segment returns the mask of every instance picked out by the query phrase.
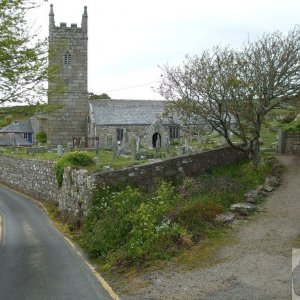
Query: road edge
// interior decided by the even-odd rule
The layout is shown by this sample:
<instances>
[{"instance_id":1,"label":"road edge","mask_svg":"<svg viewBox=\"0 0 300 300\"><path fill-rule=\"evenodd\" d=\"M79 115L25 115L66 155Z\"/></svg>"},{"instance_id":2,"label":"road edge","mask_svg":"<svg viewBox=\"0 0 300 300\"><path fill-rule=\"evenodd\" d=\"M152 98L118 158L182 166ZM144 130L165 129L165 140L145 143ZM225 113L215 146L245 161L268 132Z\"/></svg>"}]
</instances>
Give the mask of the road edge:
<instances>
[{"instance_id":1,"label":"road edge","mask_svg":"<svg viewBox=\"0 0 300 300\"><path fill-rule=\"evenodd\" d=\"M65 236L65 234L56 227L54 223L49 216L49 214L47 208L40 201L29 196L19 191L13 189L1 183L0 182L0 187L1 187L15 193L20 195L21 196L26 198L34 203L44 211L48 218L48 219L53 225L62 235L64 238L77 254L86 264L92 272L102 286L107 292L112 299L113 300L121 300L121 299L113 290L110 286L105 280L87 260L77 249L77 248L71 240ZM3 231L3 220L2 215L0 210L0 248L1 250Z\"/></svg>"},{"instance_id":2,"label":"road edge","mask_svg":"<svg viewBox=\"0 0 300 300\"><path fill-rule=\"evenodd\" d=\"M2 244L2 233L3 229L1 228L3 228L2 215L0 210L0 247Z\"/></svg>"},{"instance_id":3,"label":"road edge","mask_svg":"<svg viewBox=\"0 0 300 300\"><path fill-rule=\"evenodd\" d=\"M117 295L106 281L97 271L85 258L78 250L77 252L77 248L71 240L65 236L64 237L64 238L74 250L77 254L86 264L90 269L97 279L108 293L110 297L114 300L121 300L118 295Z\"/></svg>"}]
</instances>

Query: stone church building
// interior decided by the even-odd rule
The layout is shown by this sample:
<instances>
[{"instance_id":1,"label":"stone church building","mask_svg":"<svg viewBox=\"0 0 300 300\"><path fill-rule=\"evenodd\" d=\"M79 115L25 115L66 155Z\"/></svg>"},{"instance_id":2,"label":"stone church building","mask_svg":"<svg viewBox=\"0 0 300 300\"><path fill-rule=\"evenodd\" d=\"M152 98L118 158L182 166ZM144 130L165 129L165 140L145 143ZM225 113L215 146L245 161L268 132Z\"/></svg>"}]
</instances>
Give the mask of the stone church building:
<instances>
[{"instance_id":1,"label":"stone church building","mask_svg":"<svg viewBox=\"0 0 300 300\"><path fill-rule=\"evenodd\" d=\"M82 17L81 28L74 24L69 27L65 23L55 24L55 19L53 5L50 5L49 22L49 68L58 74L55 80L49 77L48 103L56 108L50 115L36 117L33 121L33 127L35 132L46 130L49 143L55 145L62 145L79 140L89 146L93 147L95 141L99 142L100 147L111 147L114 142L125 143L133 136L145 147L165 146L170 139L178 138L180 134L179 124L169 124L160 117L167 101L119 100L88 100L88 22L87 7L85 7Z\"/></svg>"}]
</instances>

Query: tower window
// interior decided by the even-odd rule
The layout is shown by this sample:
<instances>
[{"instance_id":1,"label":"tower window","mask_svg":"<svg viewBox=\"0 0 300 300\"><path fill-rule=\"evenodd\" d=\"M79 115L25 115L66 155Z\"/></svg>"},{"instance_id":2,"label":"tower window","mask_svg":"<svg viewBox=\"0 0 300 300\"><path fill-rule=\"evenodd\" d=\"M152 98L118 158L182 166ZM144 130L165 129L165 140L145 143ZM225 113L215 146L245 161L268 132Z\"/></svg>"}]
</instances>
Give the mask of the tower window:
<instances>
[{"instance_id":1,"label":"tower window","mask_svg":"<svg viewBox=\"0 0 300 300\"><path fill-rule=\"evenodd\" d=\"M64 65L70 65L71 63L71 55L70 51L66 51L64 55Z\"/></svg>"}]
</instances>

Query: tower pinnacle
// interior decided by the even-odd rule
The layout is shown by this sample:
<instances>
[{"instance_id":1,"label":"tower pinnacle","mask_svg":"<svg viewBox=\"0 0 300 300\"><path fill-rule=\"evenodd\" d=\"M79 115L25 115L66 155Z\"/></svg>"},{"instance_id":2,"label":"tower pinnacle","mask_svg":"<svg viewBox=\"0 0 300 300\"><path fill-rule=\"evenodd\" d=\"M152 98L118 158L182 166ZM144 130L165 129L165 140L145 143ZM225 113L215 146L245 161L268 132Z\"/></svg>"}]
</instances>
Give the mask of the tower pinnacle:
<instances>
[{"instance_id":1,"label":"tower pinnacle","mask_svg":"<svg viewBox=\"0 0 300 300\"><path fill-rule=\"evenodd\" d=\"M55 25L54 15L53 4L50 5L49 20L49 28L53 28Z\"/></svg>"}]
</instances>

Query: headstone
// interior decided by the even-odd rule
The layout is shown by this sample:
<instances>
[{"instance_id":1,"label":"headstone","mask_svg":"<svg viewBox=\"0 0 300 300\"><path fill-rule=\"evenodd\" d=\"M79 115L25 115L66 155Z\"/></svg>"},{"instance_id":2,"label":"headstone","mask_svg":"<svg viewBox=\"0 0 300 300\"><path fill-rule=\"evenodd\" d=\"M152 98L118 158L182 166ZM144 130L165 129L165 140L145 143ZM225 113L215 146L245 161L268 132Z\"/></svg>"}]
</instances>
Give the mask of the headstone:
<instances>
[{"instance_id":1,"label":"headstone","mask_svg":"<svg viewBox=\"0 0 300 300\"><path fill-rule=\"evenodd\" d=\"M60 158L63 154L63 146L61 145L57 145L57 154Z\"/></svg>"},{"instance_id":2,"label":"headstone","mask_svg":"<svg viewBox=\"0 0 300 300\"><path fill-rule=\"evenodd\" d=\"M189 151L189 146L188 141L186 138L184 144L186 153L190 152Z\"/></svg>"},{"instance_id":3,"label":"headstone","mask_svg":"<svg viewBox=\"0 0 300 300\"><path fill-rule=\"evenodd\" d=\"M166 149L168 156L170 153L170 142L169 137L166 141Z\"/></svg>"},{"instance_id":4,"label":"headstone","mask_svg":"<svg viewBox=\"0 0 300 300\"><path fill-rule=\"evenodd\" d=\"M133 135L131 138L130 145L131 155L131 159L133 162L136 158L136 139Z\"/></svg>"},{"instance_id":5,"label":"headstone","mask_svg":"<svg viewBox=\"0 0 300 300\"><path fill-rule=\"evenodd\" d=\"M123 140L123 145L127 146L129 141L128 133L126 129L126 127L123 132L124 133Z\"/></svg>"},{"instance_id":6,"label":"headstone","mask_svg":"<svg viewBox=\"0 0 300 300\"><path fill-rule=\"evenodd\" d=\"M93 161L98 169L102 166L101 165L100 160L98 156L97 156L93 158Z\"/></svg>"},{"instance_id":7,"label":"headstone","mask_svg":"<svg viewBox=\"0 0 300 300\"><path fill-rule=\"evenodd\" d=\"M113 147L113 159L117 159L118 157L118 142L116 141L114 141L112 147L113 145L112 149Z\"/></svg>"},{"instance_id":8,"label":"headstone","mask_svg":"<svg viewBox=\"0 0 300 300\"><path fill-rule=\"evenodd\" d=\"M73 146L71 142L68 142L67 145L67 150L69 153L72 149L72 145Z\"/></svg>"},{"instance_id":9,"label":"headstone","mask_svg":"<svg viewBox=\"0 0 300 300\"><path fill-rule=\"evenodd\" d=\"M84 137L83 136L80 140L80 148L83 149L85 148L86 142Z\"/></svg>"},{"instance_id":10,"label":"headstone","mask_svg":"<svg viewBox=\"0 0 300 300\"><path fill-rule=\"evenodd\" d=\"M160 152L161 144L159 136L156 141L156 145L155 146L156 148L156 152Z\"/></svg>"},{"instance_id":11,"label":"headstone","mask_svg":"<svg viewBox=\"0 0 300 300\"><path fill-rule=\"evenodd\" d=\"M99 147L100 149L99 141L97 138L95 141L95 151L96 155L99 155Z\"/></svg>"}]
</instances>

